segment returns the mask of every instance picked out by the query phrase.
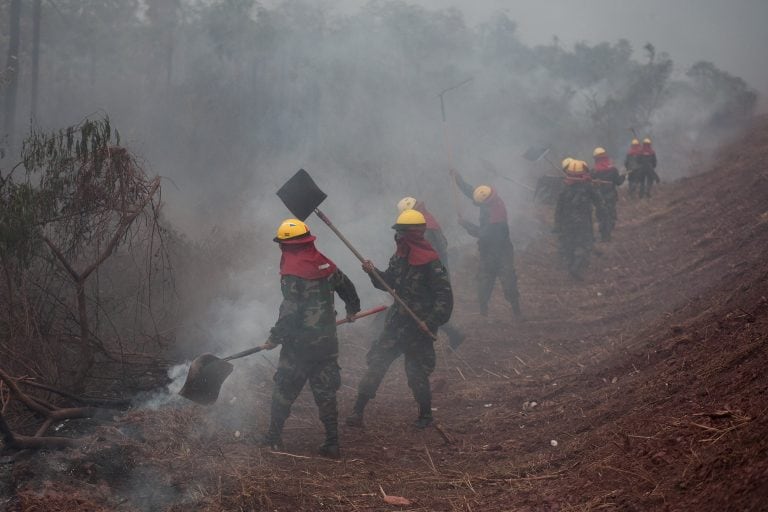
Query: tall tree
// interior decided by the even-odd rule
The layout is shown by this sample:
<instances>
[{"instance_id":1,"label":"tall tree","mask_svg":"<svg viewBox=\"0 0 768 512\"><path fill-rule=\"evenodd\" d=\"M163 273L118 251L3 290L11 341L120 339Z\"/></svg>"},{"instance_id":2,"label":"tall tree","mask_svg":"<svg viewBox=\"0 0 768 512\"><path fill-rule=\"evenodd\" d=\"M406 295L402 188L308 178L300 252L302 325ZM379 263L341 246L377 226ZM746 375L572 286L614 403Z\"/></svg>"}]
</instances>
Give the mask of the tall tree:
<instances>
[{"instance_id":1,"label":"tall tree","mask_svg":"<svg viewBox=\"0 0 768 512\"><path fill-rule=\"evenodd\" d=\"M34 0L33 11L33 34L31 84L31 118L33 126L37 124L38 106L39 70L40 42L40 34L42 11L42 0Z\"/></svg>"},{"instance_id":2,"label":"tall tree","mask_svg":"<svg viewBox=\"0 0 768 512\"><path fill-rule=\"evenodd\" d=\"M8 83L5 93L5 109L4 132L8 139L8 145L13 146L13 136L15 121L16 100L18 87L19 65L19 57L18 59L20 36L21 0L11 0L10 9L10 13L9 48L7 62Z\"/></svg>"}]
</instances>

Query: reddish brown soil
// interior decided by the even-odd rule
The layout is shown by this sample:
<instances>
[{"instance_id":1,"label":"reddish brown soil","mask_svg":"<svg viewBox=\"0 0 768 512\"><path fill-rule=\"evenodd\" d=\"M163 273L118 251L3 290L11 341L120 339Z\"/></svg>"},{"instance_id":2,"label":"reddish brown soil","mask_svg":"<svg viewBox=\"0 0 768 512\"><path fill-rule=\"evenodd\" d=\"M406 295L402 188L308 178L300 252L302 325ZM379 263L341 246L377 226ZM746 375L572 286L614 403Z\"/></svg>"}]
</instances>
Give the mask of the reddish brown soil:
<instances>
[{"instance_id":1,"label":"reddish brown soil","mask_svg":"<svg viewBox=\"0 0 768 512\"><path fill-rule=\"evenodd\" d=\"M747 511L768 510L768 230L768 120L762 118L744 138L721 153L710 172L660 187L651 201L620 203L620 221L613 242L600 244L585 282L574 282L558 267L553 239L547 234L518 254L517 264L526 322L516 323L497 289L488 318L475 314L471 271L455 275L457 302L455 321L469 336L454 355L440 341L438 368L433 376L436 416L443 431L455 442L448 445L435 427L419 433L409 426L416 412L399 362L395 364L367 413L367 427L364 431L342 427L343 461L328 461L313 454L323 435L309 391L303 392L286 427L286 454L259 449L254 440L267 421L270 382L265 378L253 383L255 403L237 402L234 408L247 413L246 421L233 419L222 405L209 410L194 406L133 413L97 430L83 449L17 461L12 472L17 487L13 510L361 510L529 511L648 510ZM344 383L340 396L342 418L349 412L363 367L368 334L359 326L342 334ZM382 500L381 490L412 500L411 506L389 505ZM536 216L547 223L552 212L541 206Z\"/></svg>"}]
</instances>

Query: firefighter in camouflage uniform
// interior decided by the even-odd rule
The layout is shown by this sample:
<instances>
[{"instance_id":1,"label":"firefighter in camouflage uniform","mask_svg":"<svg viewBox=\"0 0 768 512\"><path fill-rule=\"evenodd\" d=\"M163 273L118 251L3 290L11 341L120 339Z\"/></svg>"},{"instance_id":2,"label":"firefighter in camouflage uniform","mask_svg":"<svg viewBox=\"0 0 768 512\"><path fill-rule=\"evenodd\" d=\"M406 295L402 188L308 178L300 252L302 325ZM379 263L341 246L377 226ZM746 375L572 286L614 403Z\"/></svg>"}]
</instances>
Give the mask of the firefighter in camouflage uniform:
<instances>
[{"instance_id":1,"label":"firefighter in camouflage uniform","mask_svg":"<svg viewBox=\"0 0 768 512\"><path fill-rule=\"evenodd\" d=\"M274 381L269 428L261 443L274 448L282 448L282 430L292 405L308 380L319 411L319 417L325 428L325 441L319 449L321 455L335 458L339 456L337 399L336 394L340 386L340 369L338 365L338 342L336 334L336 313L334 309L334 292L345 302L347 319L351 322L360 310L360 302L353 283L326 257L315 248L314 237L304 223L296 219L288 219L279 226L275 240L280 246L282 253L280 269L283 300L280 306L279 317L263 347L269 349L282 345Z\"/></svg>"},{"instance_id":2,"label":"firefighter in camouflage uniform","mask_svg":"<svg viewBox=\"0 0 768 512\"><path fill-rule=\"evenodd\" d=\"M429 242L438 254L441 262L448 271L448 242L439 224L432 214L428 211L424 202L419 201L412 197L405 197L398 202L397 207L400 214L407 209L413 209L423 214L426 222L426 229L423 237ZM449 322L440 327L447 335L449 339L449 344L451 348L456 349L463 342L465 335L456 327Z\"/></svg>"},{"instance_id":3,"label":"firefighter in camouflage uniform","mask_svg":"<svg viewBox=\"0 0 768 512\"><path fill-rule=\"evenodd\" d=\"M497 277L500 279L505 297L511 306L513 314L520 319L521 314L516 272L514 266L514 249L510 239L506 208L502 199L491 187L484 185L473 187L463 180L459 173L452 169L451 173L457 185L466 196L473 200L474 204L480 208L479 226L460 217L459 222L471 236L477 238L479 257L479 266L477 278L477 292L481 315L487 315L488 305Z\"/></svg>"},{"instance_id":4,"label":"firefighter in camouflage uniform","mask_svg":"<svg viewBox=\"0 0 768 512\"><path fill-rule=\"evenodd\" d=\"M563 163L566 175L564 179L565 185L558 198L555 213L555 221L554 232L558 235L560 254L565 260L569 272L575 279L582 279L583 273L587 266L594 241L592 208L599 211L603 206L600 197L594 188L586 162L568 158Z\"/></svg>"},{"instance_id":5,"label":"firefighter in camouflage uniform","mask_svg":"<svg viewBox=\"0 0 768 512\"><path fill-rule=\"evenodd\" d=\"M616 207L618 199L618 194L617 187L623 184L625 177L619 174L618 170L604 148L598 147L593 151L593 155L595 164L592 170L592 176L595 181L595 187L602 201L602 207L596 212L602 241L609 241L617 219L617 211Z\"/></svg>"},{"instance_id":6,"label":"firefighter in camouflage uniform","mask_svg":"<svg viewBox=\"0 0 768 512\"><path fill-rule=\"evenodd\" d=\"M639 156L641 152L641 147L639 139L632 139L631 142L630 147L626 155L624 165L627 171L628 179L628 193L629 197L634 198L636 195L639 188L640 188L641 176Z\"/></svg>"},{"instance_id":7,"label":"firefighter in camouflage uniform","mask_svg":"<svg viewBox=\"0 0 768 512\"><path fill-rule=\"evenodd\" d=\"M638 166L641 172L642 180L640 184L639 197L651 198L651 190L653 183L660 183L660 178L656 171L657 163L656 153L652 147L652 142L650 138L645 138L637 158Z\"/></svg>"},{"instance_id":8,"label":"firefighter in camouflage uniform","mask_svg":"<svg viewBox=\"0 0 768 512\"><path fill-rule=\"evenodd\" d=\"M431 333L435 334L438 328L449 320L453 305L452 290L448 274L437 253L424 237L426 222L424 215L415 210L405 210L398 216L395 226L396 253L391 257L387 270L379 273L383 279L426 325ZM359 384L357 397L353 412L347 419L347 425L362 427L364 409L369 400L373 399L380 384L391 364L403 353L405 361L405 370L409 386L418 405L418 417L414 424L418 428L424 428L432 423L430 377L435 367L436 359L432 336L422 330L413 318L396 303L388 311L383 332L373 343L366 357L367 369ZM363 265L363 270L370 275L373 285L379 289L385 289L371 274L376 270L372 262L366 261Z\"/></svg>"}]
</instances>

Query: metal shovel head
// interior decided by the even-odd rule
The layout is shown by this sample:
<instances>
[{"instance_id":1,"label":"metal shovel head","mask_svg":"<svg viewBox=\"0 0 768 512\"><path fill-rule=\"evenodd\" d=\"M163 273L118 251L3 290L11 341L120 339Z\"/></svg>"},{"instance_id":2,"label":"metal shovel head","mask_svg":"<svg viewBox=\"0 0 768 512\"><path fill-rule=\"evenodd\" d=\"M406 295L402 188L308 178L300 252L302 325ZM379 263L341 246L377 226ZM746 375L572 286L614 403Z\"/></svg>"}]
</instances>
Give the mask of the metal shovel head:
<instances>
[{"instance_id":1,"label":"metal shovel head","mask_svg":"<svg viewBox=\"0 0 768 512\"><path fill-rule=\"evenodd\" d=\"M550 148L548 147L543 147L531 146L524 152L522 156L527 160L534 162L538 161L542 158L549 152Z\"/></svg>"},{"instance_id":2,"label":"metal shovel head","mask_svg":"<svg viewBox=\"0 0 768 512\"><path fill-rule=\"evenodd\" d=\"M303 221L324 201L327 196L316 184L308 173L303 169L299 169L277 192L278 196L297 219Z\"/></svg>"},{"instance_id":3,"label":"metal shovel head","mask_svg":"<svg viewBox=\"0 0 768 512\"><path fill-rule=\"evenodd\" d=\"M209 405L214 403L217 399L222 385L225 380L232 372L234 368L232 364L211 354L207 353L196 358L191 364L185 383L179 394L185 398L202 405Z\"/></svg>"}]
</instances>

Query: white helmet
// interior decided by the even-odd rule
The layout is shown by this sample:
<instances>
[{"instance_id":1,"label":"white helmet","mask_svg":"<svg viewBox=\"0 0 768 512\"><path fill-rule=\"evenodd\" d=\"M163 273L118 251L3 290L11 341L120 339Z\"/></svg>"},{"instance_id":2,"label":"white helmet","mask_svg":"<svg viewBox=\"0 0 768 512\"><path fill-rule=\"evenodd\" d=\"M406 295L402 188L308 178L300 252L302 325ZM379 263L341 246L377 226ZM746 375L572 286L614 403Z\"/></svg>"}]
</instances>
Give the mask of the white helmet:
<instances>
[{"instance_id":1,"label":"white helmet","mask_svg":"<svg viewBox=\"0 0 768 512\"><path fill-rule=\"evenodd\" d=\"M409 196L401 199L397 204L398 211L401 213L406 210L414 209L417 201L415 198Z\"/></svg>"}]
</instances>

